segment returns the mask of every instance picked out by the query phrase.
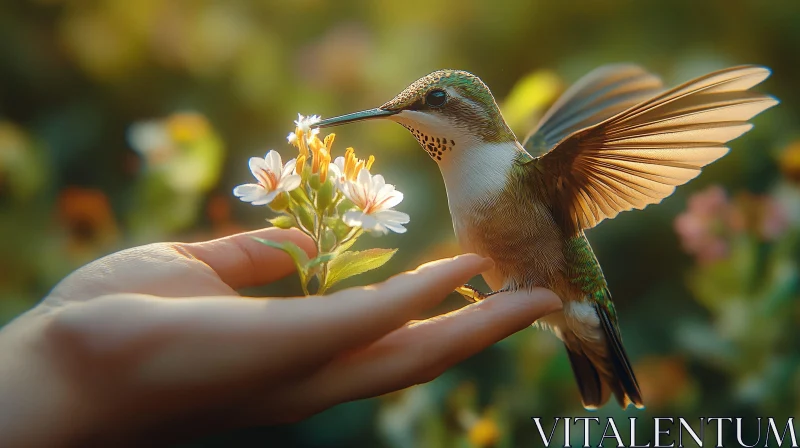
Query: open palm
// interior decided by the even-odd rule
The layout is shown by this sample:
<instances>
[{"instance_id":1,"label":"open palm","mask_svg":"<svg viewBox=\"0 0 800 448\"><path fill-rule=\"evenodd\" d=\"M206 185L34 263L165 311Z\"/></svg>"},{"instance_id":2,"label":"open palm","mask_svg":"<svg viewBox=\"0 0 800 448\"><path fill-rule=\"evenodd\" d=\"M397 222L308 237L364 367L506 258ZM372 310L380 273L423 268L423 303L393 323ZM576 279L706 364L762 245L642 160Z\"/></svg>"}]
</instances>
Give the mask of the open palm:
<instances>
[{"instance_id":1,"label":"open palm","mask_svg":"<svg viewBox=\"0 0 800 448\"><path fill-rule=\"evenodd\" d=\"M444 370L560 307L560 300L546 289L501 294L451 313L420 321L412 320L475 275L493 266L491 261L471 254L434 262L375 285L348 289L323 297L281 298L253 298L238 296L236 289L265 284L292 273L295 267L286 254L253 241L252 236L279 241L290 240L313 255L313 244L303 234L290 230L268 229L200 243L158 243L121 251L87 265L64 279L41 304L0 330L0 358L14 359L14 363L0 362L0 402L26 402L30 412L40 411L34 426L7 418L0 428L8 443L25 441L28 447L67 440L80 444L172 442L231 427L281 423L300 419L342 402L378 395L434 379ZM22 408L18 418L32 417Z\"/></svg>"}]
</instances>

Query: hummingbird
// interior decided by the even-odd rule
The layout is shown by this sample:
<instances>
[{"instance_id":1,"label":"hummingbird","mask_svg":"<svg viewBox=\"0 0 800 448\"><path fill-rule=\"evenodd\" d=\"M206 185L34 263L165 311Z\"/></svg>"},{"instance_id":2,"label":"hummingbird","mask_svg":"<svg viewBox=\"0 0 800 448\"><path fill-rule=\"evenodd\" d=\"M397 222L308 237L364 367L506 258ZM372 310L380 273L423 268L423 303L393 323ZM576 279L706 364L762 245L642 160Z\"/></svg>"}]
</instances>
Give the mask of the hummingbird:
<instances>
[{"instance_id":1,"label":"hummingbird","mask_svg":"<svg viewBox=\"0 0 800 448\"><path fill-rule=\"evenodd\" d=\"M562 310L538 320L535 325L551 330L564 343L585 409L596 409L606 403L612 393L622 407L644 408L641 391L622 342L617 313L603 272L584 232L626 210L642 209L669 196L677 187L698 176L702 168L730 151L726 144L751 129L750 118L779 103L774 97L749 90L769 77L770 69L758 66L739 66L716 71L667 90L657 76L634 64L617 64L600 67L581 78L562 95L543 116L539 123L521 143L507 124L490 90L477 76L462 70L439 70L422 77L380 107L322 120L314 126L327 127L373 119L389 119L407 128L439 168L443 178L455 234L462 249L493 259L495 267L481 275L493 292L483 293L467 284L457 290L472 300L481 300L497 292L544 287L556 293L563 302Z\"/></svg>"}]
</instances>

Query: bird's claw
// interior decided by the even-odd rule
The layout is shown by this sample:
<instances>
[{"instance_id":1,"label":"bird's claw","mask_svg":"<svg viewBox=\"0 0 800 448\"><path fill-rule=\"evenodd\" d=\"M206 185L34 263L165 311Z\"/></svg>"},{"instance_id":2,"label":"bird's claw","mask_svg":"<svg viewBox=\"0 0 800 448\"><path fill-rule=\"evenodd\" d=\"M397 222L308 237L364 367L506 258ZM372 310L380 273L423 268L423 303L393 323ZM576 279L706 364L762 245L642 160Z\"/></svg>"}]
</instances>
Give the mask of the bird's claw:
<instances>
[{"instance_id":1,"label":"bird's claw","mask_svg":"<svg viewBox=\"0 0 800 448\"><path fill-rule=\"evenodd\" d=\"M470 285L466 284L456 288L455 291L462 295L466 299L471 302L477 302L484 299L486 295L479 291L474 287Z\"/></svg>"},{"instance_id":2,"label":"bird's claw","mask_svg":"<svg viewBox=\"0 0 800 448\"><path fill-rule=\"evenodd\" d=\"M460 294L469 301L474 303L485 299L495 294L508 291L508 289L504 288L500 290L494 291L487 293L482 293L476 288L468 284L465 284L457 288L454 290Z\"/></svg>"}]
</instances>

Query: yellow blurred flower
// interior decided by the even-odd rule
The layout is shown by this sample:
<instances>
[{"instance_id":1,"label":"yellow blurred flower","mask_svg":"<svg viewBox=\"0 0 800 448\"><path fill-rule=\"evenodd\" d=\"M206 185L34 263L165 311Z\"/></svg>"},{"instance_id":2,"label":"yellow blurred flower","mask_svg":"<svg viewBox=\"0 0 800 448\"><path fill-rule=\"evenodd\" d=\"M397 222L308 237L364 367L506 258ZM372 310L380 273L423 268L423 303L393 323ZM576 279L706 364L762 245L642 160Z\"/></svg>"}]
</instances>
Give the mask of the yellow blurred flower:
<instances>
[{"instance_id":1,"label":"yellow blurred flower","mask_svg":"<svg viewBox=\"0 0 800 448\"><path fill-rule=\"evenodd\" d=\"M222 168L223 156L222 142L205 116L195 112L182 112L170 115L165 118L134 123L130 128L128 138L131 147L143 157L149 170L164 177L167 184L176 191L196 193L208 191L216 185Z\"/></svg>"},{"instance_id":2,"label":"yellow blurred flower","mask_svg":"<svg viewBox=\"0 0 800 448\"><path fill-rule=\"evenodd\" d=\"M512 88L502 105L503 114L506 121L512 129L527 129L532 125L536 117L542 115L549 106L554 102L564 89L561 79L553 72L549 70L537 70L520 79Z\"/></svg>"},{"instance_id":3,"label":"yellow blurred flower","mask_svg":"<svg viewBox=\"0 0 800 448\"><path fill-rule=\"evenodd\" d=\"M0 120L0 199L12 198L20 204L26 204L34 195L40 191L49 179L47 164L37 146L27 133L23 129L12 123Z\"/></svg>"},{"instance_id":4,"label":"yellow blurred flower","mask_svg":"<svg viewBox=\"0 0 800 448\"><path fill-rule=\"evenodd\" d=\"M468 432L468 438L471 444L477 447L492 447L496 445L500 439L501 435L500 429L498 423L487 413L472 425Z\"/></svg>"},{"instance_id":5,"label":"yellow blurred flower","mask_svg":"<svg viewBox=\"0 0 800 448\"><path fill-rule=\"evenodd\" d=\"M177 113L168 117L165 122L166 128L173 140L178 143L183 143L201 139L207 136L210 132L211 128L206 118L202 115L195 113Z\"/></svg>"},{"instance_id":6,"label":"yellow blurred flower","mask_svg":"<svg viewBox=\"0 0 800 448\"><path fill-rule=\"evenodd\" d=\"M779 158L779 164L782 171L786 177L794 182L800 183L800 140L796 140L790 144L781 154Z\"/></svg>"}]
</instances>

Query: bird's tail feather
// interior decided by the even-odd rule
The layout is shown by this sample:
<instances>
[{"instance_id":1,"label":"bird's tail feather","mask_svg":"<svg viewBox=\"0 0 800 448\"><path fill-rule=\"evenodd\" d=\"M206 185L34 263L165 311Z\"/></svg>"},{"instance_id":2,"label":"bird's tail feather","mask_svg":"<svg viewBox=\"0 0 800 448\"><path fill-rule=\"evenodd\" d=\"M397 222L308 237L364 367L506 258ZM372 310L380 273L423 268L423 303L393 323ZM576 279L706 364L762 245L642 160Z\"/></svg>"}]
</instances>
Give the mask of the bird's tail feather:
<instances>
[{"instance_id":1,"label":"bird's tail feather","mask_svg":"<svg viewBox=\"0 0 800 448\"><path fill-rule=\"evenodd\" d=\"M640 410L644 408L639 386L627 355L621 341L619 331L612 323L607 311L601 306L595 306L605 338L605 349L600 354L585 345L579 347L566 345L570 361L582 399L583 406L587 409L596 409L605 404L612 392L619 403L625 410L631 403Z\"/></svg>"}]
</instances>

